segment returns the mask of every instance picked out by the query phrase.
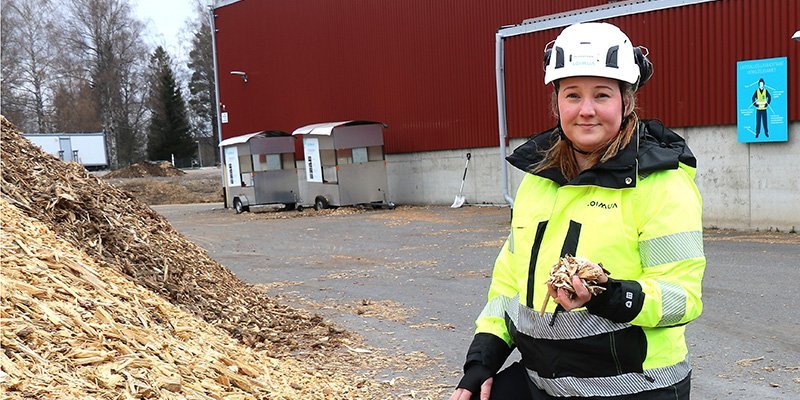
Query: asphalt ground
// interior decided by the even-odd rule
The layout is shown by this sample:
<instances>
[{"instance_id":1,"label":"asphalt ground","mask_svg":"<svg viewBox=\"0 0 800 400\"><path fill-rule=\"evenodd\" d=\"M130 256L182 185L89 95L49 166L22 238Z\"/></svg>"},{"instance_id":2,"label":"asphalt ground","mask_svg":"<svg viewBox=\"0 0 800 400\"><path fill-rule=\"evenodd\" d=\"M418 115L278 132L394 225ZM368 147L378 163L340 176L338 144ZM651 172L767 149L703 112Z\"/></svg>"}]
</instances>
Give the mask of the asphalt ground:
<instances>
[{"instance_id":1,"label":"asphalt ground","mask_svg":"<svg viewBox=\"0 0 800 400\"><path fill-rule=\"evenodd\" d=\"M210 255L248 283L258 284L283 303L316 312L349 330L359 333L369 346L398 354L423 353L432 361L400 372L412 378L427 378L445 399L459 379L464 356L473 334L474 320L484 305L493 261L509 231L509 208L497 207L402 207L392 210L280 211L237 214L216 204L154 206L177 230L208 251ZM800 235L793 233L706 230L704 239L707 264L703 285L704 314L686 328L694 368L692 394L695 399L800 399L800 262ZM388 371L381 378L388 380L398 377L397 371Z\"/></svg>"}]
</instances>

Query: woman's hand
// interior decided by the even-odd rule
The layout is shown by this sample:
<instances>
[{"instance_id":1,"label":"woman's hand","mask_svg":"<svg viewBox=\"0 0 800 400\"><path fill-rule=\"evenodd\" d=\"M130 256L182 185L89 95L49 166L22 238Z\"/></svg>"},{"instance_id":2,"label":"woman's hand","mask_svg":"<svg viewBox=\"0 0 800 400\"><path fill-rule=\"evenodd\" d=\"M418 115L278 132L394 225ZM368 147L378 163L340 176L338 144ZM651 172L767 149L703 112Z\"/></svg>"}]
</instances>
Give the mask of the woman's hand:
<instances>
[{"instance_id":1,"label":"woman's hand","mask_svg":"<svg viewBox=\"0 0 800 400\"><path fill-rule=\"evenodd\" d=\"M548 283L548 290L551 297L567 311L582 307L593 297L577 275L572 276L572 285L575 290L575 297L571 299L568 291L560 288L556 290ZM603 284L607 282L609 277L603 272L598 279L598 283ZM602 271L602 267L591 262L592 267Z\"/></svg>"},{"instance_id":2,"label":"woman's hand","mask_svg":"<svg viewBox=\"0 0 800 400\"><path fill-rule=\"evenodd\" d=\"M472 392L466 389L462 388L457 388L451 396L449 400L470 400L472 396ZM480 400L489 400L490 398L491 389L493 378L489 377L481 386L480 391Z\"/></svg>"}]
</instances>

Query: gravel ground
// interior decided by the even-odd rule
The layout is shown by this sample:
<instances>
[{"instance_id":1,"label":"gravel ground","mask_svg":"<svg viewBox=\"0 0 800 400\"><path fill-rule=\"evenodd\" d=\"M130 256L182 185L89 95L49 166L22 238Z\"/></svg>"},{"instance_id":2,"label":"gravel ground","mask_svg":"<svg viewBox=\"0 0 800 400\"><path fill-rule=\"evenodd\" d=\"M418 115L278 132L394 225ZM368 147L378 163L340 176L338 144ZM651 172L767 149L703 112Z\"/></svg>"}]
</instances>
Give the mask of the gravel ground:
<instances>
[{"instance_id":1,"label":"gravel ground","mask_svg":"<svg viewBox=\"0 0 800 400\"><path fill-rule=\"evenodd\" d=\"M459 378L464 355L472 335L473 321L483 306L493 260L508 231L509 209L490 207L399 207L394 210L369 211L346 208L316 212L312 210L235 214L217 204L154 206L179 230L246 281L260 285L283 302L316 312L363 336L369 345L399 356L418 355L406 371L386 371L384 379L426 378L429 398L445 398ZM797 329L800 318L796 285L800 278L796 260L800 249L800 235L790 233L707 230L705 244L708 265L704 281L704 314L686 329L694 366L693 395L700 399L800 399L800 342Z\"/></svg>"}]
</instances>

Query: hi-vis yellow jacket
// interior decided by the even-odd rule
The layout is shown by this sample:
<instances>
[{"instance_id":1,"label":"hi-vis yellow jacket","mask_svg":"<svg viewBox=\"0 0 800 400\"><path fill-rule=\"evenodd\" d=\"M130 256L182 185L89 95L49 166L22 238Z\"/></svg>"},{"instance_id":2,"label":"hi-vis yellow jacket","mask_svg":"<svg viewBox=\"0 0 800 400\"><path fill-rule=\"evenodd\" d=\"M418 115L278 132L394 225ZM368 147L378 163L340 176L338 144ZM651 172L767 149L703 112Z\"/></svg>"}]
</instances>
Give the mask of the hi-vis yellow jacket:
<instances>
[{"instance_id":1,"label":"hi-vis yellow jacket","mask_svg":"<svg viewBox=\"0 0 800 400\"><path fill-rule=\"evenodd\" d=\"M752 101L755 103L757 110L766 110L768 105L771 101L771 96L765 87L764 89L756 89L756 90L752 97Z\"/></svg>"},{"instance_id":2,"label":"hi-vis yellow jacket","mask_svg":"<svg viewBox=\"0 0 800 400\"><path fill-rule=\"evenodd\" d=\"M520 350L522 361L534 383L552 396L617 396L665 387L684 379L691 370L684 335L684 325L699 316L702 310L701 282L705 266L702 238L701 197L693 181L696 161L682 138L655 121L642 121L632 142L615 157L584 172L568 183L558 169L526 174L516 194L510 235L496 260L486 306L476 321L476 335L468 352L464 378L459 386L475 391L482 381L496 372L515 346ZM538 313L547 293L546 282L552 265L565 253L585 257L611 271L606 292L594 297L585 308L563 313L551 300L543 318ZM515 150L508 160L512 165L529 172L557 136L550 131L537 136Z\"/></svg>"}]
</instances>

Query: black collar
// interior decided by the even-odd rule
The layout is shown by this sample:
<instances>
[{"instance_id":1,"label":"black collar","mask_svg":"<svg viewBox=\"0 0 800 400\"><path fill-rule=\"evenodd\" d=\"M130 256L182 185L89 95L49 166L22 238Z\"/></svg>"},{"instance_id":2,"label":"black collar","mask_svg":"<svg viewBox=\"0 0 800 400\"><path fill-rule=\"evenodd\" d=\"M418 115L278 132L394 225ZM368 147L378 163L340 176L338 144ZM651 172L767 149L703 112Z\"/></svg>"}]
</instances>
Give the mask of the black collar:
<instances>
[{"instance_id":1,"label":"black collar","mask_svg":"<svg viewBox=\"0 0 800 400\"><path fill-rule=\"evenodd\" d=\"M635 187L637 174L644 176L657 170L676 169L680 162L696 168L696 160L687 146L684 139L655 120L643 121L639 123L637 133L630 143L613 157L605 162L597 164L591 168L580 173L576 178L568 181L556 166L536 173L536 175L549 179L561 185L594 185L611 188L626 188ZM530 173L543 158L546 151L559 139L554 128L536 135L520 146L508 157L507 161L520 170Z\"/></svg>"}]
</instances>

